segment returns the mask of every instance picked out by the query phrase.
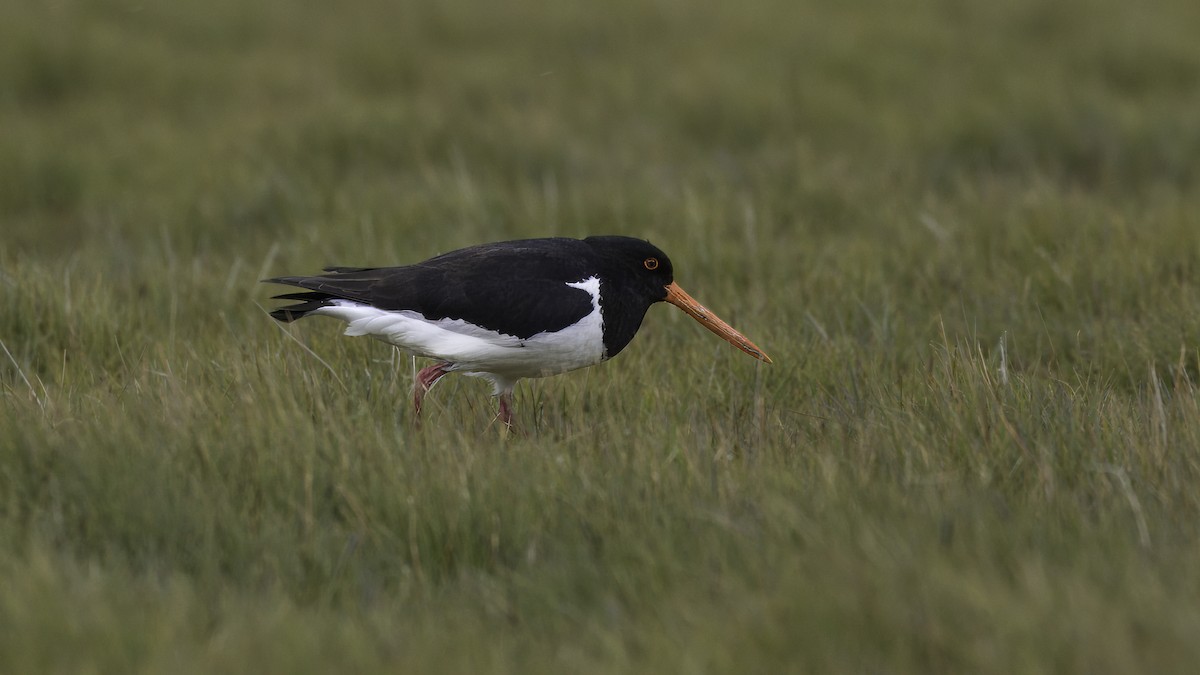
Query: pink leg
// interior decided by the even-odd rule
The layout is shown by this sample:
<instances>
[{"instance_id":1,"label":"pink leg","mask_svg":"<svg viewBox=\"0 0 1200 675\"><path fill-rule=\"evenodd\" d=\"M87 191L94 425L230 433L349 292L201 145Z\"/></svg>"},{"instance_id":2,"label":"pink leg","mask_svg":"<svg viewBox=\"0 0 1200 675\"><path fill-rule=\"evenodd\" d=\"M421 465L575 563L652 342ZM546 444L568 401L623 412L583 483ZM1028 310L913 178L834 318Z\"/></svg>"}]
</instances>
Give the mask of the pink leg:
<instances>
[{"instance_id":1,"label":"pink leg","mask_svg":"<svg viewBox=\"0 0 1200 675\"><path fill-rule=\"evenodd\" d=\"M512 428L512 390L502 392L499 396L499 411L498 418L504 425L510 429Z\"/></svg>"},{"instance_id":2,"label":"pink leg","mask_svg":"<svg viewBox=\"0 0 1200 675\"><path fill-rule=\"evenodd\" d=\"M423 399L426 393L443 377L449 373L448 369L451 364L443 362L429 366L418 372L413 394L413 400L415 420L419 425Z\"/></svg>"}]
</instances>

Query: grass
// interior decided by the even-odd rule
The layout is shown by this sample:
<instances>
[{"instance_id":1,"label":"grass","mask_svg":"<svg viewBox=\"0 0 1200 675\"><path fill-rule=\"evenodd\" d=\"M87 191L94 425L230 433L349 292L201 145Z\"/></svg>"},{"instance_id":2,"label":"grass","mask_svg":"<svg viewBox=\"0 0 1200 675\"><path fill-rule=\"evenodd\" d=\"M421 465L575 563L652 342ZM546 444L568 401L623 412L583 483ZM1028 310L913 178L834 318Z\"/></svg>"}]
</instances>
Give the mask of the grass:
<instances>
[{"instance_id":1,"label":"grass","mask_svg":"<svg viewBox=\"0 0 1200 675\"><path fill-rule=\"evenodd\" d=\"M982 672L1191 672L1200 655L1200 237L1200 49L1195 2L1160 0L1153 9L1114 2L621 2L591 8L551 2L358 3L337 9L281 2L67 2L4 8L0 40L0 578L0 672ZM647 236L673 256L680 284L765 348L776 364L761 367L671 309L655 308L630 349L603 367L519 386L516 413L529 438L501 440L484 382L452 377L429 398L427 429L414 433L406 409L413 364L374 341L344 339L334 322L308 321L283 330L266 316L265 275L312 272L327 264L400 264L469 244L518 237L599 233Z\"/></svg>"}]
</instances>

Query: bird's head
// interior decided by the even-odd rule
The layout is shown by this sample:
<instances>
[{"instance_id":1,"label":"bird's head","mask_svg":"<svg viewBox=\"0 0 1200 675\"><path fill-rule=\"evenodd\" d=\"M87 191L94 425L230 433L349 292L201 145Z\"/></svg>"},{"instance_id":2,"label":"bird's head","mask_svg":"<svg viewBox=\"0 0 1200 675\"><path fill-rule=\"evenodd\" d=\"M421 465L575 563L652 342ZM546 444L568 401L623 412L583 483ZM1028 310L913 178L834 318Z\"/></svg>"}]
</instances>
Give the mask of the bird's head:
<instances>
[{"instance_id":1,"label":"bird's head","mask_svg":"<svg viewBox=\"0 0 1200 675\"><path fill-rule=\"evenodd\" d=\"M605 261L610 277L620 280L627 290L655 302L664 301L676 306L710 330L746 353L764 362L771 363L771 359L752 342L685 292L674 281L672 263L667 255L649 242L634 238L619 236L597 236L585 239Z\"/></svg>"},{"instance_id":2,"label":"bird's head","mask_svg":"<svg viewBox=\"0 0 1200 675\"><path fill-rule=\"evenodd\" d=\"M614 283L618 283L626 290L655 302L666 300L668 286L673 283L673 266L668 256L655 246L644 240L621 236L592 236L585 240L597 253L604 263L606 276Z\"/></svg>"}]
</instances>

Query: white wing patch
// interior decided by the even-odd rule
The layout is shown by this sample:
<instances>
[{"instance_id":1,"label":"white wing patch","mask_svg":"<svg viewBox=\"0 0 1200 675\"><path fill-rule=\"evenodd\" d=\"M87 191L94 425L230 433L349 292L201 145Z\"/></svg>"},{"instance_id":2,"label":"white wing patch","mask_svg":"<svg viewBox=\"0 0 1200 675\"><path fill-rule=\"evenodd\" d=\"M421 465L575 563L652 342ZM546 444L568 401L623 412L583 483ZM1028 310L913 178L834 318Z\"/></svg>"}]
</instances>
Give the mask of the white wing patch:
<instances>
[{"instance_id":1,"label":"white wing patch","mask_svg":"<svg viewBox=\"0 0 1200 675\"><path fill-rule=\"evenodd\" d=\"M602 341L603 325L599 304L600 286L598 276L565 285L588 292L592 301L592 311L576 323L558 331L539 333L524 339L479 327L459 319L430 320L412 310L389 311L348 300L335 300L332 305L314 310L313 314L331 316L347 322L346 335L375 337L416 355L443 360L452 364L451 370L491 380L497 392L510 391L517 380L553 375L597 364L607 357Z\"/></svg>"}]
</instances>

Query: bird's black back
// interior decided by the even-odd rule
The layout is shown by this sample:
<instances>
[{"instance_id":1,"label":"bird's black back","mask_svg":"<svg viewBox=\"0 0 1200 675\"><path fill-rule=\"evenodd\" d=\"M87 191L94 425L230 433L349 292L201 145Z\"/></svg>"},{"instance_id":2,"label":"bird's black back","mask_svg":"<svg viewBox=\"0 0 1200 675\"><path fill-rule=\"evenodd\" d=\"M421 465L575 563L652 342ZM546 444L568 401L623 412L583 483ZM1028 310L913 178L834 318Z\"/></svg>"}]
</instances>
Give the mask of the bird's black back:
<instances>
[{"instance_id":1,"label":"bird's black back","mask_svg":"<svg viewBox=\"0 0 1200 675\"><path fill-rule=\"evenodd\" d=\"M555 238L492 243L456 250L409 266L374 268L327 267L325 275L306 277L279 277L266 281L308 288L310 293L293 293L278 297L302 302L272 311L271 316L282 321L292 321L336 299L354 300L385 310L412 310L431 320L447 318L459 319L524 339L543 331L558 331L576 322L593 310L588 292L565 285L595 275L594 252L582 240Z\"/></svg>"}]
</instances>

